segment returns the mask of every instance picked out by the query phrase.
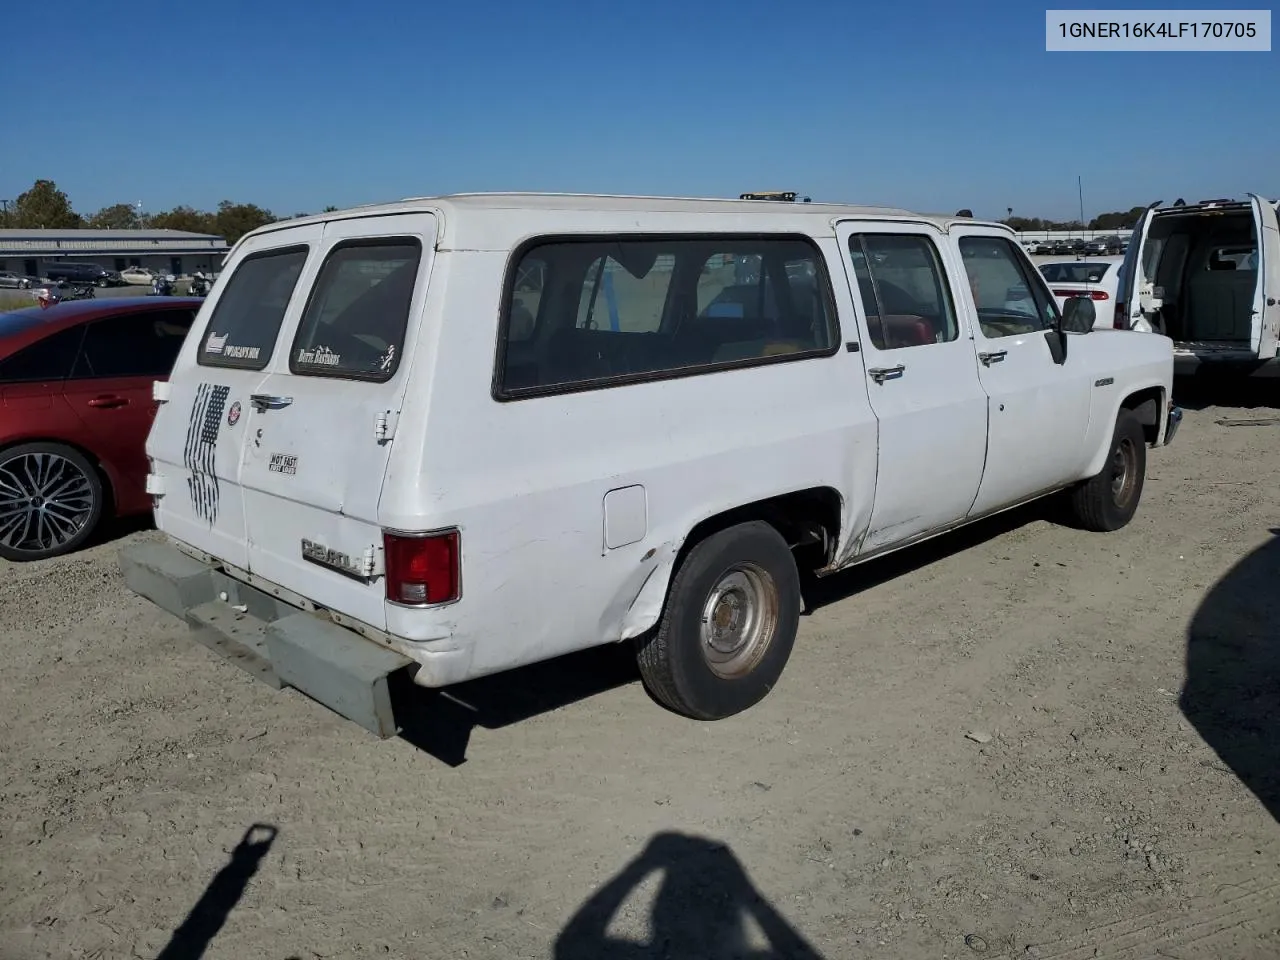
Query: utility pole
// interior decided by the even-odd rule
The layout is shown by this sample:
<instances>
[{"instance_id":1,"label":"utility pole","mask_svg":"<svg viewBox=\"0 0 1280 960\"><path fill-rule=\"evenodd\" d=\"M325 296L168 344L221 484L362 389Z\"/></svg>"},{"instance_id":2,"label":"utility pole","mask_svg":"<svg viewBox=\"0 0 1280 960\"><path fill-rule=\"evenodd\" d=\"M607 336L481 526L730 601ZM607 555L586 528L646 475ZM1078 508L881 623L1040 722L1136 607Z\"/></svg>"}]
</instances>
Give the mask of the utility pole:
<instances>
[{"instance_id":1,"label":"utility pole","mask_svg":"<svg viewBox=\"0 0 1280 960\"><path fill-rule=\"evenodd\" d=\"M1082 189L1082 178L1078 175L1078 187L1079 205L1080 221L1083 235L1085 228L1084 209Z\"/></svg>"}]
</instances>

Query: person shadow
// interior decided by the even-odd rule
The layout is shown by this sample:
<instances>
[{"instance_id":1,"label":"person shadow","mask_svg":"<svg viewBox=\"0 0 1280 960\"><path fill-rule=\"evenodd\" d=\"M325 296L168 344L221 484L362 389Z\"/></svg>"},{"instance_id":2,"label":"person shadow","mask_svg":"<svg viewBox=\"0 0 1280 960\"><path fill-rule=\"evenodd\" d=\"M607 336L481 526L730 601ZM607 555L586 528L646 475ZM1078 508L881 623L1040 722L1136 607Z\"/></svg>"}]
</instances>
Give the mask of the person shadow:
<instances>
[{"instance_id":1,"label":"person shadow","mask_svg":"<svg viewBox=\"0 0 1280 960\"><path fill-rule=\"evenodd\" d=\"M1272 538L1239 562L1211 588L1193 616L1187 632L1186 680L1180 699L1181 710L1200 735L1275 818L1280 822L1280 529L1271 529Z\"/></svg>"},{"instance_id":2,"label":"person shadow","mask_svg":"<svg viewBox=\"0 0 1280 960\"><path fill-rule=\"evenodd\" d=\"M743 867L727 846L709 839L665 831L653 836L642 852L581 906L561 931L554 948L554 960L730 960L824 960L756 889ZM629 895L657 870L664 874L652 907L649 942L643 943L608 936L608 925ZM752 946L747 920L752 920L768 946Z\"/></svg>"}]
</instances>

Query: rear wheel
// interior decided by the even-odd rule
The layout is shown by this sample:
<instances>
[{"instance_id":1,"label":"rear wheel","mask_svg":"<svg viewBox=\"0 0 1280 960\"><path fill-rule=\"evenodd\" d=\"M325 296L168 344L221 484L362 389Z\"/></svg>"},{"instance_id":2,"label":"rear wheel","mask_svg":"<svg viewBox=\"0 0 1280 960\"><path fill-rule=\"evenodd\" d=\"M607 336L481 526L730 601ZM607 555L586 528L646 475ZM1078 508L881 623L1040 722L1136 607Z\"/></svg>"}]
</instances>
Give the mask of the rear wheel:
<instances>
[{"instance_id":1,"label":"rear wheel","mask_svg":"<svg viewBox=\"0 0 1280 960\"><path fill-rule=\"evenodd\" d=\"M797 631L802 600L797 566L787 543L774 528L763 522L747 522L710 535L691 549L674 576L658 628L639 640L637 658L645 686L655 698L674 711L696 719L711 720L728 717L758 703L775 686L790 655Z\"/></svg>"},{"instance_id":2,"label":"rear wheel","mask_svg":"<svg viewBox=\"0 0 1280 960\"><path fill-rule=\"evenodd\" d=\"M1146 442L1142 427L1132 412L1122 409L1117 419L1109 452L1101 471L1071 492L1070 503L1074 519L1085 529L1101 532L1115 531L1128 524L1136 512L1144 486L1145 474Z\"/></svg>"},{"instance_id":3,"label":"rear wheel","mask_svg":"<svg viewBox=\"0 0 1280 960\"><path fill-rule=\"evenodd\" d=\"M57 443L35 443L16 446L0 452L0 557L13 561L39 560L61 555L77 549L91 536L101 517L104 501L102 484L92 464L76 450Z\"/></svg>"}]
</instances>

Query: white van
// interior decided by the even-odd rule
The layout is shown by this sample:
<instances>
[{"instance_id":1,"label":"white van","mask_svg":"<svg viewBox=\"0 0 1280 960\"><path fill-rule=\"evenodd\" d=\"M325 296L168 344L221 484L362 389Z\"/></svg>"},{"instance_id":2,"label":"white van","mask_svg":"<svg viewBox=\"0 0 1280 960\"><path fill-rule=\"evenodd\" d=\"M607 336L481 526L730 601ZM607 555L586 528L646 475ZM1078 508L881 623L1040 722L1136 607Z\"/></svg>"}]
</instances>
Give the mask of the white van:
<instances>
[{"instance_id":1,"label":"white van","mask_svg":"<svg viewBox=\"0 0 1280 960\"><path fill-rule=\"evenodd\" d=\"M547 195L461 195L343 211L266 226L235 245L179 356L147 444L157 524L173 545L133 547L122 560L131 587L189 621L201 639L271 682L294 686L381 734L393 732L385 675L406 666L418 684L437 688L605 643L635 642L644 682L659 701L692 718L722 718L756 703L778 682L799 626L802 571L824 575L1062 489L1082 526L1113 531L1130 521L1142 492L1146 448L1169 442L1180 413L1170 402L1172 351L1168 338L1092 328L1092 301L1070 300L1066 316L1007 226L889 209L807 203Z\"/></svg>"},{"instance_id":2,"label":"white van","mask_svg":"<svg viewBox=\"0 0 1280 960\"><path fill-rule=\"evenodd\" d=\"M1191 374L1202 368L1266 376L1280 375L1280 225L1275 202L1253 195L1246 201L1216 200L1196 204L1152 205L1138 222L1125 257L1115 314L1115 326L1120 329L1151 330L1168 336L1175 341L1175 367L1178 374Z\"/></svg>"}]
</instances>

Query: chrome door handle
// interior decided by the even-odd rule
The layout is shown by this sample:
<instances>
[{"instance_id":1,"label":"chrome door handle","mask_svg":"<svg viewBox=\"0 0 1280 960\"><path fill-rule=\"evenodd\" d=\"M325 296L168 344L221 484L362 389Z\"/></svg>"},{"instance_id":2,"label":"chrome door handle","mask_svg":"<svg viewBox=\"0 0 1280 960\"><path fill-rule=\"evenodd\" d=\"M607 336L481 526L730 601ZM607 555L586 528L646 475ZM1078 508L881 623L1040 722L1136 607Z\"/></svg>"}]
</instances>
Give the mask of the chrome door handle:
<instances>
[{"instance_id":1,"label":"chrome door handle","mask_svg":"<svg viewBox=\"0 0 1280 960\"><path fill-rule=\"evenodd\" d=\"M978 356L984 365L990 366L994 363L1002 362L1007 357L1007 351L984 352L980 352Z\"/></svg>"},{"instance_id":2,"label":"chrome door handle","mask_svg":"<svg viewBox=\"0 0 1280 960\"><path fill-rule=\"evenodd\" d=\"M883 383L887 380L900 378L903 374L905 370L905 365L899 364L892 367L872 368L868 370L868 373L876 383Z\"/></svg>"},{"instance_id":3,"label":"chrome door handle","mask_svg":"<svg viewBox=\"0 0 1280 960\"><path fill-rule=\"evenodd\" d=\"M250 401L254 408L260 412L264 412L270 409L281 409L290 405L293 401L292 397L275 396L263 394L254 394L250 396Z\"/></svg>"}]
</instances>

